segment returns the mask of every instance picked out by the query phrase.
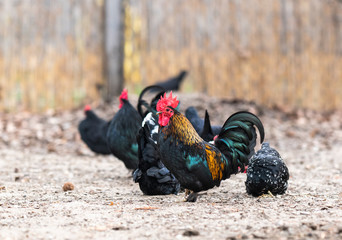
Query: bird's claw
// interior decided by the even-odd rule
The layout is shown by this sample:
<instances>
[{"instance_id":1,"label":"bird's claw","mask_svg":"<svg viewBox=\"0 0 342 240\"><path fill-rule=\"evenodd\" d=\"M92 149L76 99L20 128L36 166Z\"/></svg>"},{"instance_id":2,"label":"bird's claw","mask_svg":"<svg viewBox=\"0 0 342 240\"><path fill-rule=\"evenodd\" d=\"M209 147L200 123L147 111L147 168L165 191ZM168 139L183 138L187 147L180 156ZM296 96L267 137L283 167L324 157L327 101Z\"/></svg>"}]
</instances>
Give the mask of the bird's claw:
<instances>
[{"instance_id":1,"label":"bird's claw","mask_svg":"<svg viewBox=\"0 0 342 240\"><path fill-rule=\"evenodd\" d=\"M185 191L185 195L184 202L196 202L196 201L198 197L198 193L196 192L191 191L187 189Z\"/></svg>"},{"instance_id":2,"label":"bird's claw","mask_svg":"<svg viewBox=\"0 0 342 240\"><path fill-rule=\"evenodd\" d=\"M275 197L269 190L268 192L259 196L258 199L265 198L271 198Z\"/></svg>"}]
</instances>

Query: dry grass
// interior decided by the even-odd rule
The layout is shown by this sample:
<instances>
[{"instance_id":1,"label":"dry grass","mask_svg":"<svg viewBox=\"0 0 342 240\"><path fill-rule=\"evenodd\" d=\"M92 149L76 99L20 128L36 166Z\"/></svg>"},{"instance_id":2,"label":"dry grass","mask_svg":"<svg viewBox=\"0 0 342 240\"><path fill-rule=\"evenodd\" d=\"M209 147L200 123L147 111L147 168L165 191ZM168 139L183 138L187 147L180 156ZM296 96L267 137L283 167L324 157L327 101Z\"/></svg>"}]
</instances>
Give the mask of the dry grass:
<instances>
[{"instance_id":1,"label":"dry grass","mask_svg":"<svg viewBox=\"0 0 342 240\"><path fill-rule=\"evenodd\" d=\"M1 100L0 109L15 110L19 108L26 109L33 111L42 111L51 108L58 109L66 109L78 106L86 100L84 99L92 100L100 98L99 93L95 85L103 83L102 72L102 61L101 56L96 55L95 53L87 52L80 56L74 56L70 50L70 54L62 55L55 51L46 54L45 57L40 59L36 56L28 49L25 55L30 57L28 63L23 63L19 55L11 60L11 65L7 64L2 64L6 61L0 61L0 68L6 68L6 75L1 82Z\"/></svg>"},{"instance_id":2,"label":"dry grass","mask_svg":"<svg viewBox=\"0 0 342 240\"><path fill-rule=\"evenodd\" d=\"M125 51L124 69L126 85L138 92L142 87L176 74L182 69L188 69L190 73L183 87L184 92L200 91L215 96L253 100L268 106L275 105L285 105L294 108L302 107L323 110L328 110L342 107L342 18L342 3L338 1L328 1L314 0L310 1L282 0L245 1L219 0L213 2L200 0L178 1L139 1L125 0ZM8 110L15 111L19 108L34 111L43 111L50 108L69 109L100 98L100 93L96 86L105 84L102 73L103 65L103 1L95 0L81 1L58 1L54 4L49 4L44 0L40 0L34 5L26 1L4 1L0 8L0 14L4 19L0 34L0 110ZM25 16L24 22L20 16Z\"/></svg>"},{"instance_id":3,"label":"dry grass","mask_svg":"<svg viewBox=\"0 0 342 240\"><path fill-rule=\"evenodd\" d=\"M0 14L3 18L0 34L0 110L16 111L20 109L27 109L33 111L43 111L50 108L63 109L79 106L82 101L98 99L99 94L96 88L96 83L103 83L102 68L102 54L101 45L103 40L101 35L102 7L100 1L84 1L80 2L70 1L57 1L52 4L44 0L37 0L34 5L27 1L1 1L0 8Z\"/></svg>"},{"instance_id":4,"label":"dry grass","mask_svg":"<svg viewBox=\"0 0 342 240\"><path fill-rule=\"evenodd\" d=\"M202 1L190 1L186 3L173 2L166 6L162 1L152 4L147 1L130 1L130 5L126 8L126 45L130 51L125 51L125 76L129 85L133 88L137 86L150 84L176 74L182 69L188 69L190 74L182 91L201 91L213 96L251 100L268 106L277 105L286 105L296 109L302 107L320 110L330 110L342 107L342 97L339 92L342 88L342 55L342 17L342 4L334 1L249 1L245 2L235 1L217 1L213 4ZM320 15L320 21L316 20Z\"/></svg>"}]
</instances>

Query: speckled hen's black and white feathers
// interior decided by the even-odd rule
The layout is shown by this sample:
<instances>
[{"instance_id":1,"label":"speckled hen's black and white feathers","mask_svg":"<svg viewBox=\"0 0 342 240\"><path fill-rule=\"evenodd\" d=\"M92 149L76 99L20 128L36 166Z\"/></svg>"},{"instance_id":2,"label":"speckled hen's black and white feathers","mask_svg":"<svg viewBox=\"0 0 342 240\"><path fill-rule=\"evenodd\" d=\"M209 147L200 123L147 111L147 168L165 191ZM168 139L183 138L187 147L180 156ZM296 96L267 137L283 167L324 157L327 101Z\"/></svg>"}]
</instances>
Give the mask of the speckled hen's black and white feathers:
<instances>
[{"instance_id":1,"label":"speckled hen's black and white feathers","mask_svg":"<svg viewBox=\"0 0 342 240\"><path fill-rule=\"evenodd\" d=\"M281 157L279 153L274 149L270 147L269 143L263 143L261 149L250 159L249 164L247 171L247 178L245 183L247 192L248 194L252 194L254 196L259 196L266 193L269 191L274 195L279 194L284 194L287 189L288 185L289 174L288 169Z\"/></svg>"},{"instance_id":2,"label":"speckled hen's black and white feathers","mask_svg":"<svg viewBox=\"0 0 342 240\"><path fill-rule=\"evenodd\" d=\"M138 147L138 151L139 163L138 168L134 171L133 176L133 180L139 183L139 186L142 192L147 195L158 195L177 194L180 189L180 185L178 181L170 172L164 165L160 160L159 152L156 149L156 141L158 137L158 132L159 126L157 122L157 116L151 112L146 115L143 121L142 126L137 137Z\"/></svg>"}]
</instances>

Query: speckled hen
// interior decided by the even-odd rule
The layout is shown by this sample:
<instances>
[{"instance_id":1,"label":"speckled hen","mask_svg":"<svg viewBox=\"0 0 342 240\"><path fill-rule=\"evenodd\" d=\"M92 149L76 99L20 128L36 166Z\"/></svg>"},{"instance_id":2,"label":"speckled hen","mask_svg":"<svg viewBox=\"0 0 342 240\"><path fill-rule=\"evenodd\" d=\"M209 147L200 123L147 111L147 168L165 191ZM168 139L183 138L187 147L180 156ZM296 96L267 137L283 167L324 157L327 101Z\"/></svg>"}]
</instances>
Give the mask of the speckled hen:
<instances>
[{"instance_id":1,"label":"speckled hen","mask_svg":"<svg viewBox=\"0 0 342 240\"><path fill-rule=\"evenodd\" d=\"M279 153L274 149L270 147L269 143L262 143L262 147L250 160L247 171L247 179L245 183L246 187L247 193L252 194L254 196L259 196L270 192L274 195L279 194L284 194L287 189L288 185L289 174L288 169L281 157Z\"/></svg>"}]
</instances>

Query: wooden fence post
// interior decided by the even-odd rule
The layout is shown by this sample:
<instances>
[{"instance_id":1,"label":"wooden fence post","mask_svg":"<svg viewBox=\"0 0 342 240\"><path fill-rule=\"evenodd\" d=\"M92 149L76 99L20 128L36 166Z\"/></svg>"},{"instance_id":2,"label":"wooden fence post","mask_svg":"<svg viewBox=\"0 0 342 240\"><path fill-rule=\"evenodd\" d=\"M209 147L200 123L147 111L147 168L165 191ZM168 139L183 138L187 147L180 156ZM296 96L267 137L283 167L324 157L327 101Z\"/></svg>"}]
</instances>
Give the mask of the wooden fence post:
<instances>
[{"instance_id":1,"label":"wooden fence post","mask_svg":"<svg viewBox=\"0 0 342 240\"><path fill-rule=\"evenodd\" d=\"M103 65L104 69L104 74L106 86L105 87L104 96L103 96L106 101L109 101L113 99L113 97L119 95L122 89L124 80L123 75L123 62L124 54L123 50L124 44L124 9L123 0L105 0L104 8L104 61Z\"/></svg>"}]
</instances>

